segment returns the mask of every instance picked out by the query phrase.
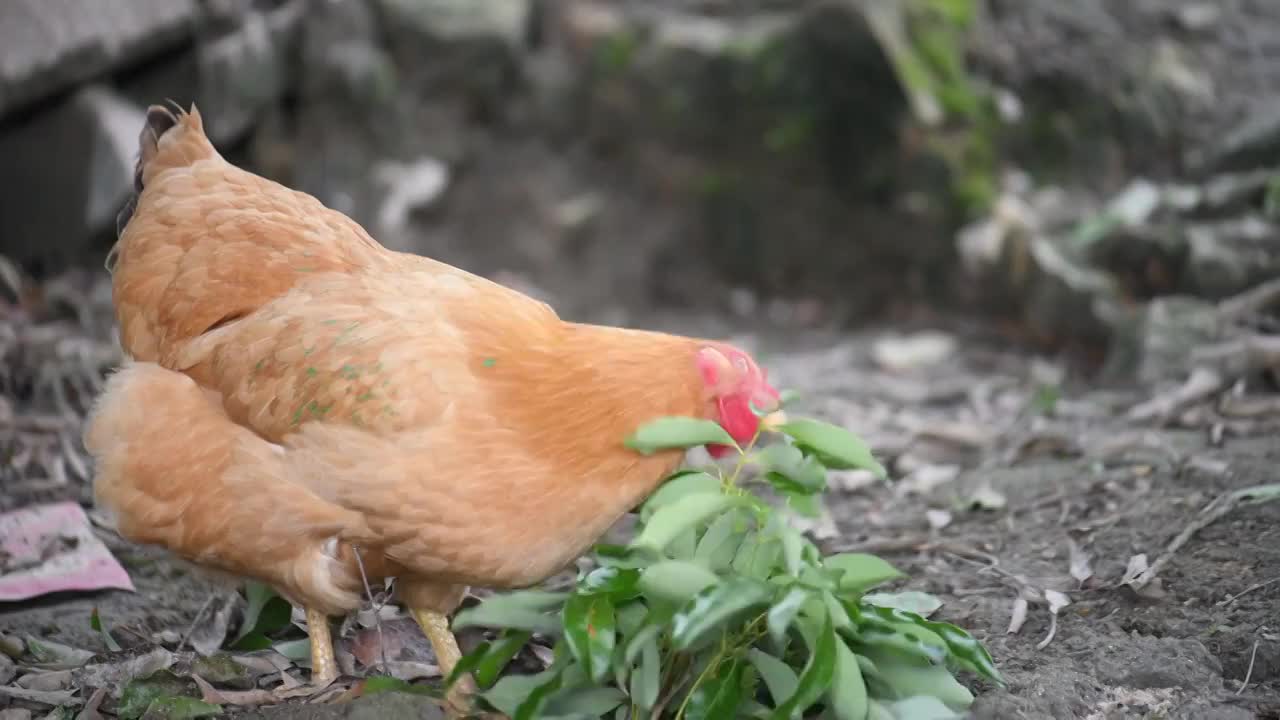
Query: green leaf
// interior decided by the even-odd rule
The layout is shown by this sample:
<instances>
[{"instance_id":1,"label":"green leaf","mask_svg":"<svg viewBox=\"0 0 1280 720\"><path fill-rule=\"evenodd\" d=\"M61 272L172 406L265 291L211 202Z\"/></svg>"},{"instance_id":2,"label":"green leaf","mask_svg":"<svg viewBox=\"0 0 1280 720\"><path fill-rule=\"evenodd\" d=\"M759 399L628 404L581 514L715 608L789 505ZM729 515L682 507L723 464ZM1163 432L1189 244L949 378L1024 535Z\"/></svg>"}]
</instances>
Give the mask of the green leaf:
<instances>
[{"instance_id":1,"label":"green leaf","mask_svg":"<svg viewBox=\"0 0 1280 720\"><path fill-rule=\"evenodd\" d=\"M732 564L733 570L740 574L765 581L770 576L781 553L781 546L778 540L762 531L749 533L740 546Z\"/></svg>"},{"instance_id":2,"label":"green leaf","mask_svg":"<svg viewBox=\"0 0 1280 720\"><path fill-rule=\"evenodd\" d=\"M874 555L859 553L843 553L824 558L823 565L830 570L842 571L838 578L838 586L841 593L861 593L873 587L904 576L901 572L882 559Z\"/></svg>"},{"instance_id":3,"label":"green leaf","mask_svg":"<svg viewBox=\"0 0 1280 720\"><path fill-rule=\"evenodd\" d=\"M794 619L811 595L811 591L802 587L793 587L782 599L774 604L767 616L767 625L774 642L780 645Z\"/></svg>"},{"instance_id":4,"label":"green leaf","mask_svg":"<svg viewBox=\"0 0 1280 720\"><path fill-rule=\"evenodd\" d=\"M720 582L718 576L700 564L676 560L666 560L654 564L644 570L640 577L638 585L646 597L679 604L686 602L705 589Z\"/></svg>"},{"instance_id":5,"label":"green leaf","mask_svg":"<svg viewBox=\"0 0 1280 720\"><path fill-rule=\"evenodd\" d=\"M401 692L416 695L421 695L433 697L439 697L439 691L427 685L416 685L407 681L388 676L375 675L365 679L362 683L361 688L362 695L374 695L387 692Z\"/></svg>"},{"instance_id":6,"label":"green leaf","mask_svg":"<svg viewBox=\"0 0 1280 720\"><path fill-rule=\"evenodd\" d=\"M259 632L252 632L231 645L231 649L242 651L254 651L266 649L272 647L273 641L265 635Z\"/></svg>"},{"instance_id":7,"label":"green leaf","mask_svg":"<svg viewBox=\"0 0 1280 720\"><path fill-rule=\"evenodd\" d=\"M622 691L612 687L574 687L561 689L549 698L539 714L540 717L574 717L601 718L624 702L626 697Z\"/></svg>"},{"instance_id":8,"label":"green leaf","mask_svg":"<svg viewBox=\"0 0 1280 720\"><path fill-rule=\"evenodd\" d=\"M792 438L800 449L815 456L827 467L835 469L863 469L871 471L881 479L888 479L887 471L873 456L868 446L860 439L845 429L829 423L807 418L790 420L778 429Z\"/></svg>"},{"instance_id":9,"label":"green leaf","mask_svg":"<svg viewBox=\"0 0 1280 720\"><path fill-rule=\"evenodd\" d=\"M641 651L644 643L651 639L657 638L667 627L676 612L675 606L667 603L654 603L650 609L642 627L633 634L627 645L623 661L628 665L633 664Z\"/></svg>"},{"instance_id":10,"label":"green leaf","mask_svg":"<svg viewBox=\"0 0 1280 720\"><path fill-rule=\"evenodd\" d=\"M637 569L608 566L597 567L578 582L578 591L587 594L607 594L616 604L636 597L638 593L637 582L641 572Z\"/></svg>"},{"instance_id":11,"label":"green leaf","mask_svg":"<svg viewBox=\"0 0 1280 720\"><path fill-rule=\"evenodd\" d=\"M445 677L444 684L445 689L451 689L458 679L468 673L472 673L482 660L489 652L492 646L490 642L484 640L471 651L465 654L458 660L450 674ZM488 687L477 679L476 683L482 688Z\"/></svg>"},{"instance_id":12,"label":"green leaf","mask_svg":"<svg viewBox=\"0 0 1280 720\"><path fill-rule=\"evenodd\" d=\"M945 640L916 621L928 622L911 613L865 604L857 605L846 602L842 604L857 627L850 637L860 652L871 647L890 648L933 664L943 663L949 653Z\"/></svg>"},{"instance_id":13,"label":"green leaf","mask_svg":"<svg viewBox=\"0 0 1280 720\"><path fill-rule=\"evenodd\" d=\"M268 646L285 657L297 663L303 663L309 668L311 646L309 638L277 642Z\"/></svg>"},{"instance_id":14,"label":"green leaf","mask_svg":"<svg viewBox=\"0 0 1280 720\"><path fill-rule=\"evenodd\" d=\"M888 645L928 659L932 662L940 662L949 655L960 666L973 671L1001 685L1004 681L986 649L967 632L951 624L930 621L915 613L904 610L879 607L868 603L856 605L847 602L844 606L859 627L859 639L869 644Z\"/></svg>"},{"instance_id":15,"label":"green leaf","mask_svg":"<svg viewBox=\"0 0 1280 720\"><path fill-rule=\"evenodd\" d=\"M452 621L452 629L457 630L475 626L519 630L547 634L559 634L561 626L556 616L546 614L546 610L563 602L568 594L540 591L523 591L514 593L490 596L477 605L459 612Z\"/></svg>"},{"instance_id":16,"label":"green leaf","mask_svg":"<svg viewBox=\"0 0 1280 720\"><path fill-rule=\"evenodd\" d=\"M694 561L715 571L726 570L732 561L742 541L742 536L739 530L739 524L745 524L742 511L731 511L722 514L709 525L698 544L693 557Z\"/></svg>"},{"instance_id":17,"label":"green leaf","mask_svg":"<svg viewBox=\"0 0 1280 720\"><path fill-rule=\"evenodd\" d=\"M845 630L852 627L852 621L840 600L831 591L823 591L821 595L823 602L826 606L827 614L831 617L833 625L837 630Z\"/></svg>"},{"instance_id":18,"label":"green leaf","mask_svg":"<svg viewBox=\"0 0 1280 720\"><path fill-rule=\"evenodd\" d=\"M777 707L771 716L771 720L787 720L797 713L802 713L817 701L830 687L835 674L837 637L828 615L819 631L808 662L800 675L796 690L789 699Z\"/></svg>"},{"instance_id":19,"label":"green leaf","mask_svg":"<svg viewBox=\"0 0 1280 720\"><path fill-rule=\"evenodd\" d=\"M511 715L512 720L531 720L542 716L542 710L548 699L564 685L564 677L569 668L564 668L535 688L521 701L514 714Z\"/></svg>"},{"instance_id":20,"label":"green leaf","mask_svg":"<svg viewBox=\"0 0 1280 720\"><path fill-rule=\"evenodd\" d=\"M718 493L714 494L704 493L688 495L658 509L644 526L638 537L631 542L632 547L642 548L661 553L679 535L727 508L742 504L740 499Z\"/></svg>"},{"instance_id":21,"label":"green leaf","mask_svg":"<svg viewBox=\"0 0 1280 720\"><path fill-rule=\"evenodd\" d=\"M1005 682L989 653L984 646L963 629L948 623L930 621L906 611L898 611L914 617L916 623L944 641L953 660L960 665L1003 686Z\"/></svg>"},{"instance_id":22,"label":"green leaf","mask_svg":"<svg viewBox=\"0 0 1280 720\"><path fill-rule=\"evenodd\" d=\"M620 634L630 636L641 628L648 614L648 609L644 602L638 600L634 600L620 605L615 604L618 630Z\"/></svg>"},{"instance_id":23,"label":"green leaf","mask_svg":"<svg viewBox=\"0 0 1280 720\"><path fill-rule=\"evenodd\" d=\"M894 720L957 720L965 715L952 710L936 698L929 696L917 696L893 702L888 706L888 717Z\"/></svg>"},{"instance_id":24,"label":"green leaf","mask_svg":"<svg viewBox=\"0 0 1280 720\"><path fill-rule=\"evenodd\" d=\"M574 657L583 667L592 681L598 684L603 681L611 667L612 658L616 643L616 627L614 607L607 595L578 595L574 594L566 603L563 610L565 636Z\"/></svg>"},{"instance_id":25,"label":"green leaf","mask_svg":"<svg viewBox=\"0 0 1280 720\"><path fill-rule=\"evenodd\" d=\"M286 627L291 622L291 607L267 585L254 581L248 581L245 587L247 605L242 623L236 636L232 641L232 647L239 649L262 649L240 647L239 642L254 632L266 635Z\"/></svg>"},{"instance_id":26,"label":"green leaf","mask_svg":"<svg viewBox=\"0 0 1280 720\"><path fill-rule=\"evenodd\" d=\"M683 471L673 475L658 488L641 507L640 515L642 523L647 523L657 510L689 495L700 494L722 495L722 484L720 480L704 472L698 471Z\"/></svg>"},{"instance_id":27,"label":"green leaf","mask_svg":"<svg viewBox=\"0 0 1280 720\"><path fill-rule=\"evenodd\" d=\"M952 709L964 710L972 704L974 697L971 692L957 681L945 665L931 665L893 651L877 648L866 648L861 653L876 665L878 677L891 688L897 697L910 697L918 695L926 695L936 698Z\"/></svg>"},{"instance_id":28,"label":"green leaf","mask_svg":"<svg viewBox=\"0 0 1280 720\"><path fill-rule=\"evenodd\" d=\"M167 696L154 699L147 708L144 715L149 720L187 720L215 716L221 714L222 710L221 706L190 697L180 696Z\"/></svg>"},{"instance_id":29,"label":"green leaf","mask_svg":"<svg viewBox=\"0 0 1280 720\"><path fill-rule=\"evenodd\" d=\"M708 588L700 593L675 615L672 622L672 647L678 651L685 651L699 646L736 618L744 614L767 606L775 591L774 587L765 582L745 577L735 577L726 582Z\"/></svg>"},{"instance_id":30,"label":"green leaf","mask_svg":"<svg viewBox=\"0 0 1280 720\"><path fill-rule=\"evenodd\" d=\"M231 655L219 652L209 656L195 658L191 664L191 671L210 683L223 684L236 684L250 679L247 668L234 660Z\"/></svg>"},{"instance_id":31,"label":"green leaf","mask_svg":"<svg viewBox=\"0 0 1280 720\"><path fill-rule=\"evenodd\" d=\"M837 660L834 678L828 693L828 700L831 711L837 720L866 720L869 710L869 701L867 689L857 657L844 642L837 639Z\"/></svg>"},{"instance_id":32,"label":"green leaf","mask_svg":"<svg viewBox=\"0 0 1280 720\"><path fill-rule=\"evenodd\" d=\"M138 720L155 700L162 697L181 696L196 689L194 685L166 670L160 670L144 678L135 678L127 682L121 691L116 713L121 720Z\"/></svg>"},{"instance_id":33,"label":"green leaf","mask_svg":"<svg viewBox=\"0 0 1280 720\"><path fill-rule=\"evenodd\" d=\"M694 689L688 701L685 716L691 720L736 720L738 708L743 700L742 676L745 665L740 659L731 657L723 660Z\"/></svg>"},{"instance_id":34,"label":"green leaf","mask_svg":"<svg viewBox=\"0 0 1280 720\"><path fill-rule=\"evenodd\" d=\"M478 694L489 704L508 717L513 717L524 702L534 693L553 681L558 682L563 668L553 668L534 675L508 675L503 677L490 689Z\"/></svg>"},{"instance_id":35,"label":"green leaf","mask_svg":"<svg viewBox=\"0 0 1280 720\"><path fill-rule=\"evenodd\" d=\"M123 649L106 629L100 618L98 608L94 607L91 612L90 621L90 625L93 630L99 633L109 651L114 652L119 652Z\"/></svg>"},{"instance_id":36,"label":"green leaf","mask_svg":"<svg viewBox=\"0 0 1280 720\"><path fill-rule=\"evenodd\" d=\"M625 446L646 455L668 449L684 449L711 444L718 444L738 448L737 444L729 434L716 422L709 420L685 417L664 417L650 422L642 426L626 439Z\"/></svg>"},{"instance_id":37,"label":"green leaf","mask_svg":"<svg viewBox=\"0 0 1280 720\"><path fill-rule=\"evenodd\" d=\"M697 527L691 527L681 533L670 543L666 547L666 554L673 559L688 561L692 559L695 553L698 540L698 534Z\"/></svg>"},{"instance_id":38,"label":"green leaf","mask_svg":"<svg viewBox=\"0 0 1280 720\"><path fill-rule=\"evenodd\" d=\"M861 602L887 608L894 608L915 613L925 617L934 612L941 606L942 601L933 595L918 591L905 591L897 593L868 593L861 598Z\"/></svg>"},{"instance_id":39,"label":"green leaf","mask_svg":"<svg viewBox=\"0 0 1280 720\"><path fill-rule=\"evenodd\" d=\"M827 483L826 470L815 456L806 456L798 447L779 443L765 448L760 452L759 459L766 478L770 484L781 492L808 495L820 492L826 489Z\"/></svg>"},{"instance_id":40,"label":"green leaf","mask_svg":"<svg viewBox=\"0 0 1280 720\"><path fill-rule=\"evenodd\" d=\"M630 691L633 701L641 710L648 711L653 708L657 701L660 688L660 678L661 660L656 638L650 637L641 645L639 670L631 675L630 686Z\"/></svg>"},{"instance_id":41,"label":"green leaf","mask_svg":"<svg viewBox=\"0 0 1280 720\"><path fill-rule=\"evenodd\" d=\"M793 494L786 494L786 503L788 507L801 516L809 518L818 518L822 516L823 503L821 494L811 494L805 495L791 493Z\"/></svg>"},{"instance_id":42,"label":"green leaf","mask_svg":"<svg viewBox=\"0 0 1280 720\"><path fill-rule=\"evenodd\" d=\"M776 707L794 695L798 682L796 674L791 667L781 660L758 649L754 648L748 652L747 658L756 668L763 679Z\"/></svg>"},{"instance_id":43,"label":"green leaf","mask_svg":"<svg viewBox=\"0 0 1280 720\"><path fill-rule=\"evenodd\" d=\"M796 529L788 526L780 529L778 535L780 541L784 570L792 577L799 577L803 564L803 555L805 539Z\"/></svg>"},{"instance_id":44,"label":"green leaf","mask_svg":"<svg viewBox=\"0 0 1280 720\"><path fill-rule=\"evenodd\" d=\"M510 661L524 646L532 635L528 632L507 630L493 643L483 642L472 651L461 658L445 682L445 687L449 688L462 676L467 673L472 673L476 684L481 688L488 688L493 684Z\"/></svg>"}]
</instances>

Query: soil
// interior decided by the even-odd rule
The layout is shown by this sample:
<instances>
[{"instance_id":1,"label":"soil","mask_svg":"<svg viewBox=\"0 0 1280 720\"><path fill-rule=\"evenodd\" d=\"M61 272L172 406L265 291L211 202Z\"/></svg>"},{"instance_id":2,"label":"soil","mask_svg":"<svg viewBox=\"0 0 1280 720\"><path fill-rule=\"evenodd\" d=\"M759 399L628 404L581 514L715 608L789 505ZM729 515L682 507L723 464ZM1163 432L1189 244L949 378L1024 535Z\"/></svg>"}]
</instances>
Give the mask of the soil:
<instances>
[{"instance_id":1,"label":"soil","mask_svg":"<svg viewBox=\"0 0 1280 720\"><path fill-rule=\"evenodd\" d=\"M994 343L960 324L950 325L958 348L935 356L928 367L889 373L874 360L886 334L871 330L856 334L768 329L733 336L758 354L777 384L804 392L800 410L844 423L867 438L891 466L895 484L837 483L828 500L832 523L811 530L828 551L859 549L883 555L910 575L901 586L933 593L945 603L934 617L962 625L986 643L1009 683L1007 691L976 683L975 718L1095 718L1130 717L1229 718L1280 717L1280 581L1280 548L1280 502L1239 507L1194 535L1159 574L1159 591L1138 593L1119 585L1131 556L1144 552L1151 561L1216 495L1271 480L1280 449L1272 434L1227 437L1214 447L1205 428L1166 430L1130 426L1121 411L1144 397L1136 391L1101 389L1068 377L1050 413L1034 410L1044 382L1054 383L1052 363ZM185 629L215 587L153 551L116 544L113 549L134 578L138 591L59 596L0 607L0 632L24 633L95 651L104 650L88 619L95 606L125 640ZM277 706L242 712L241 717L382 717L392 709L397 717L435 717L439 711L430 699L392 694L331 706ZM1033 604L1021 632L1008 633L1018 585L1066 592L1072 603L1060 611L1054 639L1038 648L1050 629L1050 613ZM693 333L729 335L742 324L722 317L649 317L634 323ZM1090 559L1094 575L1082 585L1069 575L1072 541ZM969 499L984 486L1006 498L1002 509L976 509ZM930 532L926 510L952 513L953 522ZM946 476L946 465L960 468L958 477L930 488L926 478ZM82 486L69 482L67 497L82 497ZM6 505L22 505L23 498L9 495Z\"/></svg>"}]
</instances>

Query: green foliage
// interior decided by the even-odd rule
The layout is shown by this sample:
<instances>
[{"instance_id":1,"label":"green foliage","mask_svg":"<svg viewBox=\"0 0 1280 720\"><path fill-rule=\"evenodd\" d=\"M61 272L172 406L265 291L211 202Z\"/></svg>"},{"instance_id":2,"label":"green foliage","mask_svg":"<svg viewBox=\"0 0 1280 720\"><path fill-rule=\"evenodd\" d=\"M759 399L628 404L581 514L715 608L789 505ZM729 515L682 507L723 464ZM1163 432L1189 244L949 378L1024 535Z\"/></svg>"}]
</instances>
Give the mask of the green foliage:
<instances>
[{"instance_id":1,"label":"green foliage","mask_svg":"<svg viewBox=\"0 0 1280 720\"><path fill-rule=\"evenodd\" d=\"M778 428L779 441L758 449L755 441L742 450L732 471L685 469L674 474L641 506L637 535L627 546L597 546L594 569L583 573L568 593L525 591L496 595L457 615L454 627L486 626L503 632L466 655L450 679L472 672L485 703L517 720L539 717L763 718L789 720L823 709L823 716L838 719L947 717L969 706L973 695L953 678L954 670L968 670L998 683L1003 682L987 651L963 630L904 609L928 604L893 602L900 597L881 593L876 605L863 595L904 575L879 557L850 553L823 557L817 548L786 522L784 515L738 483L748 465L786 501L818 498L826 486L826 468L862 468L886 476L865 443L839 427L809 419L795 419ZM704 422L667 417L638 430L626 444L642 453L722 441ZM534 675L501 675L504 668L534 632L556 640L551 667Z\"/></svg>"},{"instance_id":2,"label":"green foliage","mask_svg":"<svg viewBox=\"0 0 1280 720\"><path fill-rule=\"evenodd\" d=\"M91 610L90 623L91 628L99 634L109 651L114 652L119 652L123 649L114 638L104 624L101 619L98 609L96 607Z\"/></svg>"},{"instance_id":3,"label":"green foliage","mask_svg":"<svg viewBox=\"0 0 1280 720\"><path fill-rule=\"evenodd\" d=\"M122 689L116 713L121 720L136 720L142 716L164 718L186 718L205 717L218 714L221 710L220 706L202 702L190 696L194 689L194 684L166 670L160 670L146 677L130 680Z\"/></svg>"},{"instance_id":4,"label":"green foliage","mask_svg":"<svg viewBox=\"0 0 1280 720\"><path fill-rule=\"evenodd\" d=\"M952 179L952 190L961 207L971 214L981 213L993 202L997 193L995 143L998 121L993 100L987 89L975 82L966 63L967 41L977 14L978 0L898 0L869 6L867 18L907 97L915 119L930 131L926 136L929 146L948 166Z\"/></svg>"},{"instance_id":5,"label":"green foliage","mask_svg":"<svg viewBox=\"0 0 1280 720\"><path fill-rule=\"evenodd\" d=\"M258 650L272 647L272 642L267 636L290 626L292 609L289 603L274 592L270 587L258 582L247 582L245 591L247 603L244 617L236 637L232 641L231 648L239 650Z\"/></svg>"}]
</instances>

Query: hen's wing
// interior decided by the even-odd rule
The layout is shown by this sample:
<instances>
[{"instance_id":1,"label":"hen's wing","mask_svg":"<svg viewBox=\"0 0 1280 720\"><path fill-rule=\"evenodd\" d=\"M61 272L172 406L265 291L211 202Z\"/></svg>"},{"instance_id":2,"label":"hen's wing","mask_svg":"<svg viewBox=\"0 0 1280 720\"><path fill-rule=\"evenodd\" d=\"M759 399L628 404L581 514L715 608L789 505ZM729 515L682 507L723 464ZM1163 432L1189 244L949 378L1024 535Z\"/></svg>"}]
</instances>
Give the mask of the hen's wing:
<instances>
[{"instance_id":1,"label":"hen's wing","mask_svg":"<svg viewBox=\"0 0 1280 720\"><path fill-rule=\"evenodd\" d=\"M84 443L96 460L95 500L112 517L121 535L140 543L161 545L197 565L267 582L295 601L335 613L359 606L361 581L341 556L337 537L358 542L370 534L361 516L322 499L304 485L291 481L291 464L283 448L230 421L214 394L199 387L188 377L150 363L133 363L112 375L88 422Z\"/></svg>"}]
</instances>

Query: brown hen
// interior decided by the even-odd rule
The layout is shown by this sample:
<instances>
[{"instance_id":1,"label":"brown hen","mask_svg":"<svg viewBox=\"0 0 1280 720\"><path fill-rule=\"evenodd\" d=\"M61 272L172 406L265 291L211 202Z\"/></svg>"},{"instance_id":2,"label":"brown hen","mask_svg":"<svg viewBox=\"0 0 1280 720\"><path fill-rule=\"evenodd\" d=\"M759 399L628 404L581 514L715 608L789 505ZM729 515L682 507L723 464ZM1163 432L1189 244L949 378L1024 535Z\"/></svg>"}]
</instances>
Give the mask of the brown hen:
<instances>
[{"instance_id":1,"label":"brown hen","mask_svg":"<svg viewBox=\"0 0 1280 720\"><path fill-rule=\"evenodd\" d=\"M129 539L162 546L202 567L263 581L308 612L315 678L326 682L336 675L327 617L358 608L362 594L361 566L370 581L396 576L396 589L431 641L446 675L460 656L447 622L468 587L510 588L534 585L570 564L682 461L675 450L644 456L623 447L623 439L645 421L674 414L715 419L739 441L751 439L760 422L750 405L771 409L779 397L750 356L727 344L652 332L564 322L544 303L449 265L380 247L358 224L314 199L232 166L215 151L203 132L200 114L152 107L141 136L135 198L113 255L113 290L121 341L132 361L112 377L90 420L85 442L98 463L94 494Z\"/></svg>"}]
</instances>

